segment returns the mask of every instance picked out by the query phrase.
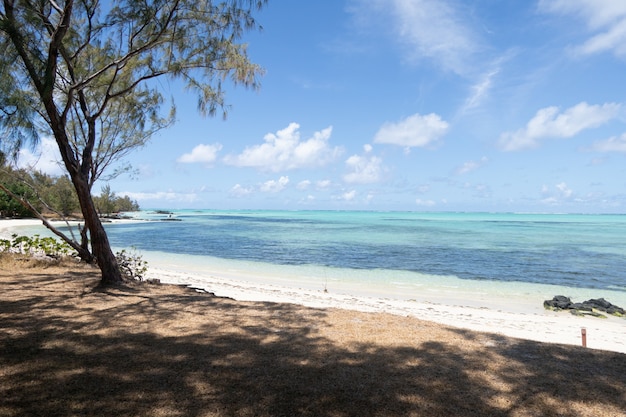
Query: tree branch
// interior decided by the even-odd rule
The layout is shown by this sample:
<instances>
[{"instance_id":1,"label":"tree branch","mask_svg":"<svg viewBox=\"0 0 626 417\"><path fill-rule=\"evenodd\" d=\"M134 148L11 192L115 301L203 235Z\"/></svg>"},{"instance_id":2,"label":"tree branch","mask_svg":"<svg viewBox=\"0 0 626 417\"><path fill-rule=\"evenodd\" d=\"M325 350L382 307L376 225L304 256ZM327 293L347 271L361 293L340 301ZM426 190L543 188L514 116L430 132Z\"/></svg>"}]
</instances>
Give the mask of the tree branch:
<instances>
[{"instance_id":1,"label":"tree branch","mask_svg":"<svg viewBox=\"0 0 626 417\"><path fill-rule=\"evenodd\" d=\"M166 32L169 25L176 13L180 0L175 0L160 30L152 35L152 39L136 49L132 49L121 57L81 80L71 87L73 90L80 90L111 68L118 68L131 59L152 48L159 43ZM130 37L131 39L139 34L143 28Z\"/></svg>"}]
</instances>

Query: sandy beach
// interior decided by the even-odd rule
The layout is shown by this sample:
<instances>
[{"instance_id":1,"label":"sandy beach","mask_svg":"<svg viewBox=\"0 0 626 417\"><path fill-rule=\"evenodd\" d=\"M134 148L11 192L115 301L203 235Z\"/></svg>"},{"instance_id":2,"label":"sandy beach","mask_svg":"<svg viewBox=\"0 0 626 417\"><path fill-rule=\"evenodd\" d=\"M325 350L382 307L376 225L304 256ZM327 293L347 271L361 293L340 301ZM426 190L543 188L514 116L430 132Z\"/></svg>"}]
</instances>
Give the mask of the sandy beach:
<instances>
[{"instance_id":1,"label":"sandy beach","mask_svg":"<svg viewBox=\"0 0 626 417\"><path fill-rule=\"evenodd\" d=\"M461 294L447 294L448 300L438 297L436 301L407 301L385 298L366 297L333 293L332 291L285 287L263 283L262 278L246 276L242 272L215 271L210 275L206 275L151 268L146 277L159 279L163 282L200 288L219 296L228 297L241 301L265 301L283 303L292 303L315 308L340 308L358 311L384 313L417 318L464 329L500 334L506 336L542 342L576 345L582 345L582 328L586 333L586 344L588 348L626 353L626 319L612 316L605 318L575 316L567 312L545 311L540 302L508 305L506 299L470 299Z\"/></svg>"},{"instance_id":2,"label":"sandy beach","mask_svg":"<svg viewBox=\"0 0 626 417\"><path fill-rule=\"evenodd\" d=\"M626 353L626 319L612 316L605 318L575 316L567 312L548 311L543 308L541 295L522 296L522 292L513 297L505 294L478 294L460 289L445 292L425 291L419 299L401 300L374 294L361 294L354 289L318 288L304 288L296 285L276 284L276 280L260 272L221 268L211 268L200 271L178 265L150 261L147 278L158 279L162 282L199 288L220 296L242 301L261 301L296 304L316 308L339 308L365 312L387 313L400 316L413 317L463 329L494 333L534 341L582 346L582 333L584 328L587 348ZM0 236L10 236L16 227L41 225L38 220L0 220Z\"/></svg>"},{"instance_id":3,"label":"sandy beach","mask_svg":"<svg viewBox=\"0 0 626 417\"><path fill-rule=\"evenodd\" d=\"M427 309L425 321L407 315L359 311L355 308L374 308L339 298L328 297L341 308L313 308L287 302L239 301L176 285L157 285L136 282L113 288L98 288L98 269L72 262L58 264L22 257L0 256L0 385L0 415L11 417L30 415L81 416L123 415L144 416L251 416L262 417L289 416L468 416L529 417L534 416L623 417L626 394L626 356L615 352L505 337L495 327L484 333L436 323L428 319L447 314ZM484 320L487 327L495 324L492 316L459 306L453 313ZM275 288L260 288L260 295L246 287L237 289L241 297L266 297L276 293ZM524 326L523 317L507 316L505 326ZM170 272L152 271L163 279L176 279Z\"/></svg>"},{"instance_id":4,"label":"sandy beach","mask_svg":"<svg viewBox=\"0 0 626 417\"><path fill-rule=\"evenodd\" d=\"M15 232L17 228L24 226L37 226L42 224L41 220L33 219L0 219L0 238L6 238L11 236L11 234Z\"/></svg>"}]
</instances>

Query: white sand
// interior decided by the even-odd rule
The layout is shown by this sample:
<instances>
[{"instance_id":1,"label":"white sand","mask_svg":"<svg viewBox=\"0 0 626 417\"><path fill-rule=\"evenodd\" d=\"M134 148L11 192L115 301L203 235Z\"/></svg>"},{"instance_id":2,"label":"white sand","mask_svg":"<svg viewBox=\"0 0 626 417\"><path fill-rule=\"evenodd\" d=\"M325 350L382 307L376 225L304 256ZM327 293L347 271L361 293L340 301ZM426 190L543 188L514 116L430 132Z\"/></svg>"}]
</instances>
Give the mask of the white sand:
<instances>
[{"instance_id":1,"label":"white sand","mask_svg":"<svg viewBox=\"0 0 626 417\"><path fill-rule=\"evenodd\" d=\"M206 268L201 270L184 267L167 268L169 264L150 261L151 266L146 278L159 278L163 283L182 284L204 289L217 295L244 301L286 302L319 308L338 308L372 312L385 312L406 316L411 316L459 328L496 333L512 337L543 342L582 345L581 329L586 328L586 347L626 353L626 319L610 316L606 319L573 316L567 312L555 312L544 310L541 304L543 299L536 297L518 296L513 304L510 294L485 293L468 288L457 288L444 291L422 288L421 297L408 301L386 295L366 294L350 288L335 288L334 284L326 290L298 284L290 286L288 281L281 281L254 271L237 270L222 268ZM0 220L0 238L10 236L16 227L42 224L37 220ZM501 289L517 285L511 283L500 283ZM625 306L609 298L612 303ZM545 299L557 294L551 293Z\"/></svg>"},{"instance_id":2,"label":"white sand","mask_svg":"<svg viewBox=\"0 0 626 417\"><path fill-rule=\"evenodd\" d=\"M462 294L450 298L449 302L438 298L437 302L403 300L335 294L331 291L287 287L260 283L256 277L234 276L228 271L222 271L209 275L190 273L154 268L150 268L147 278L159 278L163 283L182 284L204 289L217 295L244 301L260 301L293 303L318 308L338 308L372 312L384 312L406 316L410 316L459 328L496 333L507 336L543 342L577 345L582 345L581 329L585 327L587 348L592 348L626 353L626 319L611 316L605 319L590 317L576 317L567 312L545 311L541 305L527 305L527 312L520 312L519 304L508 310L502 299L488 302L476 299L468 299Z\"/></svg>"},{"instance_id":3,"label":"white sand","mask_svg":"<svg viewBox=\"0 0 626 417\"><path fill-rule=\"evenodd\" d=\"M26 226L33 226L42 225L42 221L35 219L9 219L11 220L4 219L0 219L0 238L7 239L5 238L10 238L12 233L19 229L19 227Z\"/></svg>"},{"instance_id":4,"label":"white sand","mask_svg":"<svg viewBox=\"0 0 626 417\"><path fill-rule=\"evenodd\" d=\"M37 219L0 219L0 238L5 239L9 239L13 233L20 233L20 227L29 227L40 226L43 233L47 230L41 221ZM49 222L56 226L64 226L69 223L72 226L78 225L83 223L82 221L72 220L67 222L62 220L54 220ZM112 223L125 222L138 222L143 220L127 219L112 219L108 221Z\"/></svg>"}]
</instances>

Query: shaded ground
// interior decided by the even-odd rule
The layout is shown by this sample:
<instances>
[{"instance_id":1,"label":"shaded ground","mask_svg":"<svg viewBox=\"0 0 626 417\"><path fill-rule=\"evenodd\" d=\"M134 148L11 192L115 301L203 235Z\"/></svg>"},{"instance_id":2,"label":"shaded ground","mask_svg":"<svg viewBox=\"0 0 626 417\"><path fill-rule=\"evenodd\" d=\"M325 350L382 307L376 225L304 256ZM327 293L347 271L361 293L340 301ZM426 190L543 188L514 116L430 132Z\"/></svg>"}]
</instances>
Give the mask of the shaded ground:
<instances>
[{"instance_id":1,"label":"shaded ground","mask_svg":"<svg viewBox=\"0 0 626 417\"><path fill-rule=\"evenodd\" d=\"M568 346L551 345L450 328L411 318L329 309L312 309L289 304L239 302L174 286L136 284L128 287L98 290L96 271L75 267L28 268L23 262L5 262L0 261L0 416L87 416L118 415L145 416L604 416L626 416L626 355Z\"/></svg>"}]
</instances>

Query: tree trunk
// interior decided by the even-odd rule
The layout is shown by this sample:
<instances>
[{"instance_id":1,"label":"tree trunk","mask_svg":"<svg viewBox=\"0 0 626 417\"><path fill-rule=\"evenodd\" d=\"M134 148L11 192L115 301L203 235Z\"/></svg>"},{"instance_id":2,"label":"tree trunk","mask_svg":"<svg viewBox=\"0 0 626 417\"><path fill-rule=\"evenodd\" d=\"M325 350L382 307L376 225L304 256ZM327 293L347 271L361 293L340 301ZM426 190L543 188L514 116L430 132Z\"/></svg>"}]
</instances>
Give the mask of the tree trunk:
<instances>
[{"instance_id":1,"label":"tree trunk","mask_svg":"<svg viewBox=\"0 0 626 417\"><path fill-rule=\"evenodd\" d=\"M57 89L58 67L61 54L66 52L64 48L65 37L72 26L73 0L67 0L61 10L58 6L54 6L59 15L59 20L41 16L41 21L49 32L50 37L47 51L41 50L34 53L31 49L39 45L30 45L27 36L29 29L18 29L18 20L14 14L15 8L13 2L4 1L3 26L3 33L8 35L24 66L25 74L31 80L45 110L45 120L50 127L55 138L64 163L76 191L85 223L91 238L92 253L102 273L101 283L105 285L116 284L123 282L121 271L109 243L107 235L101 222L92 199L89 178L96 133L95 121L99 114L92 115L84 93L80 88L64 92ZM69 113L78 97L84 120L88 123L89 139L80 153L71 146L67 130ZM63 59L65 78L60 84L72 84L75 70L71 65L71 59ZM36 6L28 6L34 13ZM34 43L46 41L39 39ZM42 110L36 107L37 112ZM80 163L79 156L83 158Z\"/></svg>"},{"instance_id":2,"label":"tree trunk","mask_svg":"<svg viewBox=\"0 0 626 417\"><path fill-rule=\"evenodd\" d=\"M72 178L74 184L76 189L79 201L86 226L89 231L91 240L92 252L97 264L101 271L101 285L110 285L122 283L123 279L117 260L111 249L107 234L97 212L87 183L80 178Z\"/></svg>"},{"instance_id":3,"label":"tree trunk","mask_svg":"<svg viewBox=\"0 0 626 417\"><path fill-rule=\"evenodd\" d=\"M92 254L101 272L101 285L112 285L119 284L124 281L116 258L112 251L106 232L97 212L91 193L91 188L88 177L89 177L90 155L88 151L82 152L87 160L83 161L82 168L74 156L66 134L59 117L55 112L54 104L51 104L52 109L49 113L57 123L50 123L62 157L77 195L80 207L91 242ZM86 249L86 234L84 229L81 233L81 248ZM95 127L91 125L89 130L94 132L91 136L95 137ZM91 143L96 142L94 137Z\"/></svg>"}]
</instances>

